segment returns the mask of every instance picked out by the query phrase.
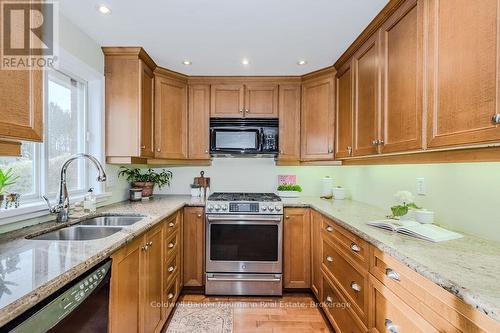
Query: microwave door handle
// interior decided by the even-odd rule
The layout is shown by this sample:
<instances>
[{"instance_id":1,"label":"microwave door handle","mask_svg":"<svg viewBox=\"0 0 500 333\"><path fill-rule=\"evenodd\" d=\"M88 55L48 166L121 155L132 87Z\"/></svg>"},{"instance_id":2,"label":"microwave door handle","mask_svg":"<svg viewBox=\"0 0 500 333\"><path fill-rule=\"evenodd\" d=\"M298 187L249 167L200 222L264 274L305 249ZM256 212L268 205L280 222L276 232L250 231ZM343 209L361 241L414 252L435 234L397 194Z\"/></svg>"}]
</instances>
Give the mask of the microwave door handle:
<instances>
[{"instance_id":1,"label":"microwave door handle","mask_svg":"<svg viewBox=\"0 0 500 333\"><path fill-rule=\"evenodd\" d=\"M260 137L259 148L259 152L263 152L264 146L264 131L261 127L260 132Z\"/></svg>"}]
</instances>

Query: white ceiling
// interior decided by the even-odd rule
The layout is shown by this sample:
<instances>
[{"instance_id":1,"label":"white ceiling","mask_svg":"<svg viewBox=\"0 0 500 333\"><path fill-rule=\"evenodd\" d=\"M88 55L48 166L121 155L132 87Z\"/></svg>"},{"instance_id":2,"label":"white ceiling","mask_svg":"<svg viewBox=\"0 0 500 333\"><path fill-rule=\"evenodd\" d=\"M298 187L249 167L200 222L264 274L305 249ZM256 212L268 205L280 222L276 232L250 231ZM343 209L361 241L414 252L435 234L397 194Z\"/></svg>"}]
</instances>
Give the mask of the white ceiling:
<instances>
[{"instance_id":1,"label":"white ceiling","mask_svg":"<svg viewBox=\"0 0 500 333\"><path fill-rule=\"evenodd\" d=\"M191 75L301 75L333 64L389 0L175 0L61 0L60 4L61 12L102 46L142 46L160 66ZM97 10L98 4L106 4L113 10L110 15L100 14ZM302 67L297 65L298 59L306 59L308 63ZM193 61L191 67L181 64L186 59ZM251 63L245 66L240 62L246 57Z\"/></svg>"}]
</instances>

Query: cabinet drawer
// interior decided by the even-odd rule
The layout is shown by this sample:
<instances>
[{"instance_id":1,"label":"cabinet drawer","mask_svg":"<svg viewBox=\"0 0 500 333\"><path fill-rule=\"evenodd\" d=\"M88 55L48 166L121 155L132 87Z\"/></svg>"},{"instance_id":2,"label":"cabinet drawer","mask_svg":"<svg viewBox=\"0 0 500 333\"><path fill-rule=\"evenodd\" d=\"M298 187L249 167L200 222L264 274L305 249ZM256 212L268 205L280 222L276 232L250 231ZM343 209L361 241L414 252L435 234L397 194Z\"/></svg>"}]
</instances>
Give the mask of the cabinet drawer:
<instances>
[{"instance_id":1,"label":"cabinet drawer","mask_svg":"<svg viewBox=\"0 0 500 333\"><path fill-rule=\"evenodd\" d=\"M322 253L322 264L323 268L338 285L342 292L353 302L352 307L355 312L356 312L363 322L367 323L367 318L368 304L367 300L368 290L368 272L363 270L348 262L343 254L338 251L333 244L326 240L323 240L322 245L323 246Z\"/></svg>"},{"instance_id":2,"label":"cabinet drawer","mask_svg":"<svg viewBox=\"0 0 500 333\"><path fill-rule=\"evenodd\" d=\"M416 333L420 332L424 333L439 332L411 308L375 278L371 277L370 280L371 295L373 302L373 312L370 318L370 326L374 332L409 332Z\"/></svg>"},{"instance_id":3,"label":"cabinet drawer","mask_svg":"<svg viewBox=\"0 0 500 333\"><path fill-rule=\"evenodd\" d=\"M392 257L379 250L372 247L370 263L370 273L381 283L422 316L436 328L440 331L449 332L455 331L471 333L482 332L491 332L499 330L499 324L492 319L476 310L471 306L465 303L457 297L431 281L402 264Z\"/></svg>"},{"instance_id":4,"label":"cabinet drawer","mask_svg":"<svg viewBox=\"0 0 500 333\"><path fill-rule=\"evenodd\" d=\"M323 290L322 305L325 313L337 333L358 333L367 332L366 328L363 324L357 317L350 306L350 302L347 302L343 297L340 292L328 278L323 273Z\"/></svg>"},{"instance_id":5,"label":"cabinet drawer","mask_svg":"<svg viewBox=\"0 0 500 333\"><path fill-rule=\"evenodd\" d=\"M180 256L177 251L171 258L167 259L165 266L165 274L166 284L168 285L176 276L180 270L180 266L181 264L180 260Z\"/></svg>"},{"instance_id":6,"label":"cabinet drawer","mask_svg":"<svg viewBox=\"0 0 500 333\"><path fill-rule=\"evenodd\" d=\"M179 229L180 222L179 213L176 213L167 218L167 219L165 223L165 236L168 237L173 233Z\"/></svg>"},{"instance_id":7,"label":"cabinet drawer","mask_svg":"<svg viewBox=\"0 0 500 333\"><path fill-rule=\"evenodd\" d=\"M331 237L343 252L345 253L356 262L368 269L369 265L369 245L367 242L343 228L338 225L331 220L325 217L322 224L322 233L327 237Z\"/></svg>"},{"instance_id":8,"label":"cabinet drawer","mask_svg":"<svg viewBox=\"0 0 500 333\"><path fill-rule=\"evenodd\" d=\"M166 243L166 247L165 256L167 259L174 255L176 253L177 253L181 243L180 239L181 235L180 230L178 227L172 234L168 236L165 242Z\"/></svg>"},{"instance_id":9,"label":"cabinet drawer","mask_svg":"<svg viewBox=\"0 0 500 333\"><path fill-rule=\"evenodd\" d=\"M166 310L165 318L168 318L169 314L171 313L175 306L175 303L180 293L180 276L178 273L172 280L165 290L164 299L164 303Z\"/></svg>"}]
</instances>

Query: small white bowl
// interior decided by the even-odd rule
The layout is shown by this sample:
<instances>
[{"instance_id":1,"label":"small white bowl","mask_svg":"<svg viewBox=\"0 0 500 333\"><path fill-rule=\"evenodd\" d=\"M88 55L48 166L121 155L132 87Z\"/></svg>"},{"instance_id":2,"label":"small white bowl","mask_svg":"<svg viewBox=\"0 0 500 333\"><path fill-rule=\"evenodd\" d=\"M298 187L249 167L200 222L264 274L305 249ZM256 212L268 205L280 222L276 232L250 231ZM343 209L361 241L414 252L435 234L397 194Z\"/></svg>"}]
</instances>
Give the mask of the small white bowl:
<instances>
[{"instance_id":1,"label":"small white bowl","mask_svg":"<svg viewBox=\"0 0 500 333\"><path fill-rule=\"evenodd\" d=\"M414 212L415 220L420 223L425 224L432 224L434 221L434 212L426 210L415 210Z\"/></svg>"}]
</instances>

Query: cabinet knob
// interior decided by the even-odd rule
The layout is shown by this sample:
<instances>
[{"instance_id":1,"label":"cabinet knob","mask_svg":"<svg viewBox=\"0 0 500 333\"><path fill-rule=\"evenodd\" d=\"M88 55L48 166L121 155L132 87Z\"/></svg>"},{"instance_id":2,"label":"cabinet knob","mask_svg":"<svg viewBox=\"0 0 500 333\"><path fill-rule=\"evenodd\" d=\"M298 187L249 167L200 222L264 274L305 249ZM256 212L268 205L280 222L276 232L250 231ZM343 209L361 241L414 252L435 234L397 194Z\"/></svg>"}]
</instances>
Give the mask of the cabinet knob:
<instances>
[{"instance_id":1,"label":"cabinet knob","mask_svg":"<svg viewBox=\"0 0 500 333\"><path fill-rule=\"evenodd\" d=\"M205 150L205 153L208 154L209 152L209 150Z\"/></svg>"},{"instance_id":2,"label":"cabinet knob","mask_svg":"<svg viewBox=\"0 0 500 333\"><path fill-rule=\"evenodd\" d=\"M372 143L372 145L378 145L379 140L373 140Z\"/></svg>"},{"instance_id":3,"label":"cabinet knob","mask_svg":"<svg viewBox=\"0 0 500 333\"><path fill-rule=\"evenodd\" d=\"M290 219L290 216L286 215L285 217L286 219Z\"/></svg>"},{"instance_id":4,"label":"cabinet knob","mask_svg":"<svg viewBox=\"0 0 500 333\"><path fill-rule=\"evenodd\" d=\"M325 300L326 303L332 303L333 301L332 297L328 296L327 296Z\"/></svg>"},{"instance_id":5,"label":"cabinet knob","mask_svg":"<svg viewBox=\"0 0 500 333\"><path fill-rule=\"evenodd\" d=\"M168 248L170 248L170 249L174 247L175 245L175 243L172 243L172 242L168 244Z\"/></svg>"},{"instance_id":6,"label":"cabinet knob","mask_svg":"<svg viewBox=\"0 0 500 333\"><path fill-rule=\"evenodd\" d=\"M161 152L161 149L159 148L156 149L157 152Z\"/></svg>"},{"instance_id":7,"label":"cabinet knob","mask_svg":"<svg viewBox=\"0 0 500 333\"><path fill-rule=\"evenodd\" d=\"M152 247L153 246L153 242L151 241L145 244L149 247Z\"/></svg>"},{"instance_id":8,"label":"cabinet knob","mask_svg":"<svg viewBox=\"0 0 500 333\"><path fill-rule=\"evenodd\" d=\"M140 148L141 150L145 150L146 146L144 145L143 144Z\"/></svg>"},{"instance_id":9,"label":"cabinet knob","mask_svg":"<svg viewBox=\"0 0 500 333\"><path fill-rule=\"evenodd\" d=\"M354 252L360 252L360 248L356 243L352 243L351 246L351 250Z\"/></svg>"},{"instance_id":10,"label":"cabinet knob","mask_svg":"<svg viewBox=\"0 0 500 333\"><path fill-rule=\"evenodd\" d=\"M386 271L386 276L391 279L399 282L400 280L401 282L400 276L399 274L390 268L387 268Z\"/></svg>"},{"instance_id":11,"label":"cabinet knob","mask_svg":"<svg viewBox=\"0 0 500 333\"><path fill-rule=\"evenodd\" d=\"M142 252L143 251L147 251L148 249L148 245L147 244L141 247Z\"/></svg>"},{"instance_id":12,"label":"cabinet knob","mask_svg":"<svg viewBox=\"0 0 500 333\"><path fill-rule=\"evenodd\" d=\"M329 148L328 151L328 153L333 153L333 149Z\"/></svg>"},{"instance_id":13,"label":"cabinet knob","mask_svg":"<svg viewBox=\"0 0 500 333\"><path fill-rule=\"evenodd\" d=\"M202 214L197 214L197 217L200 218L202 217Z\"/></svg>"},{"instance_id":14,"label":"cabinet knob","mask_svg":"<svg viewBox=\"0 0 500 333\"><path fill-rule=\"evenodd\" d=\"M361 286L355 282L353 282L355 281L351 282L351 287L354 291L359 292L361 291Z\"/></svg>"},{"instance_id":15,"label":"cabinet knob","mask_svg":"<svg viewBox=\"0 0 500 333\"><path fill-rule=\"evenodd\" d=\"M334 230L332 226L328 225L325 229L326 229L326 231L330 232L334 232L332 231Z\"/></svg>"},{"instance_id":16,"label":"cabinet knob","mask_svg":"<svg viewBox=\"0 0 500 333\"><path fill-rule=\"evenodd\" d=\"M347 147L348 155L351 156L352 156L352 152L353 150L351 146L349 146Z\"/></svg>"},{"instance_id":17,"label":"cabinet knob","mask_svg":"<svg viewBox=\"0 0 500 333\"><path fill-rule=\"evenodd\" d=\"M333 257L329 256L327 256L326 259L328 262L333 262Z\"/></svg>"},{"instance_id":18,"label":"cabinet knob","mask_svg":"<svg viewBox=\"0 0 500 333\"><path fill-rule=\"evenodd\" d=\"M492 123L495 124L500 124L500 114L496 113L498 114L495 114L492 118Z\"/></svg>"},{"instance_id":19,"label":"cabinet knob","mask_svg":"<svg viewBox=\"0 0 500 333\"><path fill-rule=\"evenodd\" d=\"M393 323L390 319L385 319L385 326L388 332L393 333L399 333L399 327Z\"/></svg>"},{"instance_id":20,"label":"cabinet knob","mask_svg":"<svg viewBox=\"0 0 500 333\"><path fill-rule=\"evenodd\" d=\"M168 268L168 272L173 272L175 268L176 267L171 266Z\"/></svg>"},{"instance_id":21,"label":"cabinet knob","mask_svg":"<svg viewBox=\"0 0 500 333\"><path fill-rule=\"evenodd\" d=\"M244 109L240 109L239 112L242 113L244 112Z\"/></svg>"},{"instance_id":22,"label":"cabinet knob","mask_svg":"<svg viewBox=\"0 0 500 333\"><path fill-rule=\"evenodd\" d=\"M167 297L169 300L173 298L174 296L174 294L173 293L169 293L167 296Z\"/></svg>"},{"instance_id":23,"label":"cabinet knob","mask_svg":"<svg viewBox=\"0 0 500 333\"><path fill-rule=\"evenodd\" d=\"M243 110L246 112L244 113L250 113L250 110L248 109Z\"/></svg>"},{"instance_id":24,"label":"cabinet knob","mask_svg":"<svg viewBox=\"0 0 500 333\"><path fill-rule=\"evenodd\" d=\"M169 227L173 227L176 225L172 222L170 222L169 225Z\"/></svg>"}]
</instances>

